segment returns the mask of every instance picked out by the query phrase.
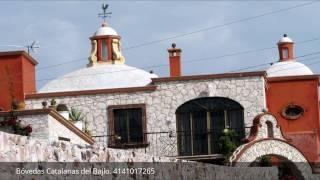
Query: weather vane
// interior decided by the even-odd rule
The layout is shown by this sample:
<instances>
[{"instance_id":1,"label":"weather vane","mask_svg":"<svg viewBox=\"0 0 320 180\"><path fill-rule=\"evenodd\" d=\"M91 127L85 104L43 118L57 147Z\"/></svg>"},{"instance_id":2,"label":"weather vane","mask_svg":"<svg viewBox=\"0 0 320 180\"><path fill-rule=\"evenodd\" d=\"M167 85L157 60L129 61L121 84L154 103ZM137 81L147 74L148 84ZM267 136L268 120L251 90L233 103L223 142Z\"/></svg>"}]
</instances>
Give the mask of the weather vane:
<instances>
[{"instance_id":1,"label":"weather vane","mask_svg":"<svg viewBox=\"0 0 320 180\"><path fill-rule=\"evenodd\" d=\"M102 4L102 7L103 13L99 13L98 16L99 17L103 18L104 22L106 22L106 18L109 17L111 17L112 12L107 12L107 9L109 5L107 4Z\"/></svg>"}]
</instances>

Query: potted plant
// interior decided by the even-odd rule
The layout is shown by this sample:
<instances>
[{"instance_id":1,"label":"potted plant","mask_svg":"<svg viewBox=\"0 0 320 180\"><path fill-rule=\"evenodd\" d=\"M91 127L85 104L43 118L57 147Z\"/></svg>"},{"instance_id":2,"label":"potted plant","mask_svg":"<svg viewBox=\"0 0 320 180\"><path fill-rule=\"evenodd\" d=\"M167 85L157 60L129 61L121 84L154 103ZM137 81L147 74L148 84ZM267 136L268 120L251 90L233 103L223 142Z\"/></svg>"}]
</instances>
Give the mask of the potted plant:
<instances>
[{"instance_id":1,"label":"potted plant","mask_svg":"<svg viewBox=\"0 0 320 180\"><path fill-rule=\"evenodd\" d=\"M83 122L82 122L84 118L81 111L76 109L72 107L70 112L69 113L69 117L72 122L73 122L75 126L81 130L83 129Z\"/></svg>"},{"instance_id":2,"label":"potted plant","mask_svg":"<svg viewBox=\"0 0 320 180\"><path fill-rule=\"evenodd\" d=\"M17 106L17 110L24 110L26 105L24 101L18 101Z\"/></svg>"},{"instance_id":3,"label":"potted plant","mask_svg":"<svg viewBox=\"0 0 320 180\"><path fill-rule=\"evenodd\" d=\"M219 139L219 145L221 153L223 154L226 161L227 163L227 161L232 154L233 152L237 147L238 146L234 143L233 138L237 137L237 134L232 130L230 130L226 128L222 131L222 135Z\"/></svg>"},{"instance_id":4,"label":"potted plant","mask_svg":"<svg viewBox=\"0 0 320 180\"><path fill-rule=\"evenodd\" d=\"M54 109L56 109L56 100L54 98L50 101L50 105L49 108Z\"/></svg>"},{"instance_id":5,"label":"potted plant","mask_svg":"<svg viewBox=\"0 0 320 180\"><path fill-rule=\"evenodd\" d=\"M69 120L69 110L67 106L65 105L67 104L59 104L56 109L65 119Z\"/></svg>"},{"instance_id":6,"label":"potted plant","mask_svg":"<svg viewBox=\"0 0 320 180\"><path fill-rule=\"evenodd\" d=\"M42 102L43 109L46 109L47 107L47 102L45 101Z\"/></svg>"}]
</instances>

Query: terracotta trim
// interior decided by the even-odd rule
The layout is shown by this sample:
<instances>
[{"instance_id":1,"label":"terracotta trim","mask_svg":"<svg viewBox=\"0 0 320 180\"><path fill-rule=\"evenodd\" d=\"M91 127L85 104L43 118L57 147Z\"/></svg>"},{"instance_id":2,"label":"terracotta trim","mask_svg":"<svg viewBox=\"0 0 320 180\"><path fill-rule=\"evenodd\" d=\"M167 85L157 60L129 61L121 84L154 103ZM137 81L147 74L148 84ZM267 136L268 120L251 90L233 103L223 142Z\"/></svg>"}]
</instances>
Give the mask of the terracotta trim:
<instances>
[{"instance_id":1,"label":"terracotta trim","mask_svg":"<svg viewBox=\"0 0 320 180\"><path fill-rule=\"evenodd\" d=\"M51 116L66 127L71 131L77 135L92 146L94 144L94 140L88 135L80 130L71 122L67 120L61 115L56 111L52 109L36 109L32 110L24 110L20 111L4 112L0 112L0 117L13 116L35 115L39 115L46 114Z\"/></svg>"},{"instance_id":2,"label":"terracotta trim","mask_svg":"<svg viewBox=\"0 0 320 180\"><path fill-rule=\"evenodd\" d=\"M253 123L253 124L250 129L250 132L248 137L243 139L242 141L245 143L249 143L253 141L257 138L257 134L259 130L262 126L260 122L260 118L265 115L269 115L273 116L276 120L277 122L276 126L280 128L280 131L282 136L285 140L289 141L291 139L289 139L284 135L280 125L279 124L278 120L277 120L276 116L269 112L266 112L264 113L259 114L254 118Z\"/></svg>"},{"instance_id":3,"label":"terracotta trim","mask_svg":"<svg viewBox=\"0 0 320 180\"><path fill-rule=\"evenodd\" d=\"M108 120L109 124L108 128L110 136L107 137L111 138L108 140L108 147L113 148L127 148L132 147L135 145L136 148L141 147L147 147L149 144L147 138L147 133L146 135L147 129L147 125L146 108L146 104L129 104L125 105L112 105L108 106L107 110L108 114ZM119 145L115 143L114 134L114 113L113 111L117 109L131 109L134 108L141 108L142 110L142 120L143 142L132 143L126 144L119 144Z\"/></svg>"},{"instance_id":4,"label":"terracotta trim","mask_svg":"<svg viewBox=\"0 0 320 180\"><path fill-rule=\"evenodd\" d=\"M24 51L9 51L5 52L0 52L0 56L18 56L22 55L23 56L31 62L32 64L37 65L38 63L34 58Z\"/></svg>"},{"instance_id":5,"label":"terracotta trim","mask_svg":"<svg viewBox=\"0 0 320 180\"><path fill-rule=\"evenodd\" d=\"M267 82L273 82L288 81L303 80L318 80L320 79L320 75L303 75L299 76L292 76L276 77L269 77L267 78Z\"/></svg>"},{"instance_id":6,"label":"terracotta trim","mask_svg":"<svg viewBox=\"0 0 320 180\"><path fill-rule=\"evenodd\" d=\"M252 71L254 72L249 72L231 73L216 74L202 75L185 76L175 77L170 77L156 78L152 78L152 82L155 83L161 82L180 81L200 80L207 79L214 79L229 78L248 77L257 76L261 76L265 77L266 76L266 72L264 71Z\"/></svg>"},{"instance_id":7,"label":"terracotta trim","mask_svg":"<svg viewBox=\"0 0 320 180\"><path fill-rule=\"evenodd\" d=\"M25 99L35 99L53 97L73 96L91 95L102 94L122 93L131 93L145 91L155 91L157 87L158 86L151 85L150 86L136 87L123 88L105 89L92 90L74 91L59 92L45 93L27 94L25 95Z\"/></svg>"},{"instance_id":8,"label":"terracotta trim","mask_svg":"<svg viewBox=\"0 0 320 180\"><path fill-rule=\"evenodd\" d=\"M0 117L14 116L19 116L30 115L34 115L49 114L52 109L34 109L30 110L25 110L9 111L4 111L0 112Z\"/></svg>"},{"instance_id":9,"label":"terracotta trim","mask_svg":"<svg viewBox=\"0 0 320 180\"><path fill-rule=\"evenodd\" d=\"M113 38L111 39L117 38L115 39L121 40L121 37L120 36L112 35L105 35L101 36L94 36L90 37L90 40L95 40L102 39Z\"/></svg>"}]
</instances>

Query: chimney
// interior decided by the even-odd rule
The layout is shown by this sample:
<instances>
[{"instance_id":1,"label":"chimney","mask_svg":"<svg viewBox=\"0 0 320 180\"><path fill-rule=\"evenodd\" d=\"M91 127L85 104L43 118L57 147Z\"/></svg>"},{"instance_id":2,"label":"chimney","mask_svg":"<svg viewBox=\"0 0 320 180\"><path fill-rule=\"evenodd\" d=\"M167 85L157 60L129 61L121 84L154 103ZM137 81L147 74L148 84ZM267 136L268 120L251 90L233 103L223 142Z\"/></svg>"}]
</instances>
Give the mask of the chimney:
<instances>
[{"instance_id":1,"label":"chimney","mask_svg":"<svg viewBox=\"0 0 320 180\"><path fill-rule=\"evenodd\" d=\"M279 56L279 60L280 62L285 61L295 60L294 59L293 51L294 43L291 38L288 37L287 34L284 34L282 38L281 38L277 44L278 46Z\"/></svg>"},{"instance_id":2,"label":"chimney","mask_svg":"<svg viewBox=\"0 0 320 180\"><path fill-rule=\"evenodd\" d=\"M0 90L1 94L0 103L0 109L8 111L12 109L12 102L24 102L25 98L25 94L30 94L36 92L35 67L38 63L35 59L33 59L30 55L23 51L9 51L7 52L0 52L0 73L1 81Z\"/></svg>"},{"instance_id":3,"label":"chimney","mask_svg":"<svg viewBox=\"0 0 320 180\"><path fill-rule=\"evenodd\" d=\"M181 60L180 55L182 51L182 50L178 48L176 50L176 45L174 42L172 45L172 48L168 49L169 55L170 72L170 77L177 77L181 76Z\"/></svg>"}]
</instances>

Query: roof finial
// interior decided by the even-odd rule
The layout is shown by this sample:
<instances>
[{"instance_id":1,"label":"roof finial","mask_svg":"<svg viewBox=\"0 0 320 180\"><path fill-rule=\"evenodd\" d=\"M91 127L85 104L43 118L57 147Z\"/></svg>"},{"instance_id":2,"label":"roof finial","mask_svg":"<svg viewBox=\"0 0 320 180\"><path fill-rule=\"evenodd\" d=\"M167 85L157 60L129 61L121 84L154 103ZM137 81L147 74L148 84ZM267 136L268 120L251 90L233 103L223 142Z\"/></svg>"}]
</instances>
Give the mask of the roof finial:
<instances>
[{"instance_id":1,"label":"roof finial","mask_svg":"<svg viewBox=\"0 0 320 180\"><path fill-rule=\"evenodd\" d=\"M99 13L98 16L99 18L100 16L103 20L105 24L106 21L106 19L107 17L111 17L112 12L107 12L107 9L109 5L107 4L102 4L102 7L103 13Z\"/></svg>"}]
</instances>

